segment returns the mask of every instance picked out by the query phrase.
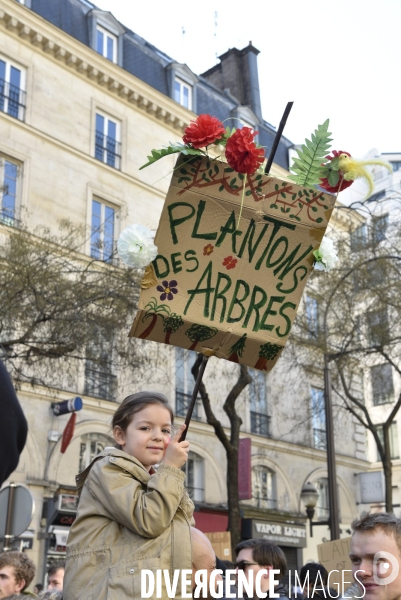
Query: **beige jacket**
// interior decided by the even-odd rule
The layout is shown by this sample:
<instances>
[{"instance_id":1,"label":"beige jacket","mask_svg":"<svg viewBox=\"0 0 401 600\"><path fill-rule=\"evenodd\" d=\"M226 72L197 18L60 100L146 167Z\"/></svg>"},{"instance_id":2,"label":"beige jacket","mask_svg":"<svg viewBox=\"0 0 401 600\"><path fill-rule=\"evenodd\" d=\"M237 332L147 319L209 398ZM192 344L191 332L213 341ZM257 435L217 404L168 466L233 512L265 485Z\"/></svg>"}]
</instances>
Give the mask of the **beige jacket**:
<instances>
[{"instance_id":1,"label":"beige jacket","mask_svg":"<svg viewBox=\"0 0 401 600\"><path fill-rule=\"evenodd\" d=\"M67 549L67 560L64 584L64 600L120 600L141 598L141 569L169 569L171 578L174 569L192 569L190 528L194 506L184 488L185 475L181 470L161 464L156 473L150 475L141 463L123 451L107 447L78 479L78 487L83 486L76 518L69 535ZM167 593L163 584L162 598L167 600ZM177 588L177 600L182 596Z\"/></svg>"}]
</instances>

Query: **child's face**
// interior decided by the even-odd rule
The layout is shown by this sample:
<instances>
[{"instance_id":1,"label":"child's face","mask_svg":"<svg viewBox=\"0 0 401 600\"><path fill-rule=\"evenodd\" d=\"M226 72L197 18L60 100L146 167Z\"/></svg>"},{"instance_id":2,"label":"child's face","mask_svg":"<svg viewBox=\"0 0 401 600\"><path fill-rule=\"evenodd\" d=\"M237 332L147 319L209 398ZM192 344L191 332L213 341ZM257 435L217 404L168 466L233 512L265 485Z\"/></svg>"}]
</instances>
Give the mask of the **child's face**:
<instances>
[{"instance_id":1,"label":"child's face","mask_svg":"<svg viewBox=\"0 0 401 600\"><path fill-rule=\"evenodd\" d=\"M124 451L133 456L138 460L149 470L151 466L160 463L164 456L166 450L171 438L171 420L169 411L163 406L158 404L148 406L134 415L130 423L125 432L118 427L115 428L113 433L116 440L121 446Z\"/></svg>"}]
</instances>

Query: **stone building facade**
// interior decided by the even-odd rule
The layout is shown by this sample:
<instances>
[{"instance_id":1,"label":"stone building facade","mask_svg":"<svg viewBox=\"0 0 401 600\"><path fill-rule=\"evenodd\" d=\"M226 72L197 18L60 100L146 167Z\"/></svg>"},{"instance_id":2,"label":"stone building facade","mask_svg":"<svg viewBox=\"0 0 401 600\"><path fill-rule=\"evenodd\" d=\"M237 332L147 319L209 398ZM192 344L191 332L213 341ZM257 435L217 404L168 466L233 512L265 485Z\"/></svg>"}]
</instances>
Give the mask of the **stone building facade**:
<instances>
[{"instance_id":1,"label":"stone building facade","mask_svg":"<svg viewBox=\"0 0 401 600\"><path fill-rule=\"evenodd\" d=\"M251 45L241 50L233 49L220 56L220 64L199 76L169 57L87 0L0 0L0 63L2 84L0 114L0 150L2 178L1 234L23 222L31 231L43 224L55 231L61 218L89 227L95 222L113 224L108 234L113 244L126 224L137 223L156 229L174 162L172 157L165 158L157 167L139 171L149 151L181 138L184 128L196 114L211 113L235 127L239 120L259 130L259 143L270 148L276 131L262 118L256 59L257 50ZM301 387L280 369L268 375L255 371L253 382L237 402L243 422L242 437L251 439L251 462L254 498L243 501L244 535L267 535L282 544L292 569L316 557L316 544L329 537L328 527L322 524L310 539L300 495L303 485L311 480L319 490L317 519L327 519L327 476L325 447L319 442L318 425L311 414L316 403L322 402L322 378L317 374ZM28 440L17 470L9 479L27 486L33 494L36 509L29 529L22 538L41 575L47 565L63 557L66 537L76 508L74 477L110 441L110 421L116 405L112 400L122 400L122 388L111 400L106 387L95 383L88 387L83 370L76 378L76 389L61 389L56 380L51 389L22 385L18 394L29 424ZM200 404L190 429L191 454L187 467L187 484L196 504L197 525L206 532L224 531L227 524L226 461L224 450L206 421ZM350 420L340 415L336 423L337 463L342 531L346 536L351 520L357 515L358 485L355 473L368 470L364 436ZM192 386L190 370L193 358L189 351L152 349L157 375L152 386L173 398L179 422L185 412ZM229 424L221 405L236 376L235 366L211 359L205 380L218 417L227 428ZM83 399L72 441L65 454L60 454L61 436L69 416L54 417L50 404L69 399L75 395ZM290 141L282 138L271 173L279 176L287 173ZM128 389L136 392L148 383L144 373L134 375ZM347 232L348 223L338 218L333 225ZM102 229L102 248L106 248L106 228ZM92 254L90 238L82 252ZM106 260L102 250L96 258ZM111 374L103 373L106 384Z\"/></svg>"}]
</instances>

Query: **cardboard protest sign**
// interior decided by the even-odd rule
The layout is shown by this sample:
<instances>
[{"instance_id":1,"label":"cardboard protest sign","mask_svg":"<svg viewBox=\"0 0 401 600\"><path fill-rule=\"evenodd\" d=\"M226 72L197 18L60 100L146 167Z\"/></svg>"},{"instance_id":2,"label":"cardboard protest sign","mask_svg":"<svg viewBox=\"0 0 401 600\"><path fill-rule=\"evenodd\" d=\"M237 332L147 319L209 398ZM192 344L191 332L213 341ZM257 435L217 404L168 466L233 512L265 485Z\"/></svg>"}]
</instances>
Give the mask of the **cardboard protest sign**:
<instances>
[{"instance_id":1,"label":"cardboard protest sign","mask_svg":"<svg viewBox=\"0 0 401 600\"><path fill-rule=\"evenodd\" d=\"M349 557L351 537L348 537L337 540L328 542L318 545L318 561L325 567L329 574L329 587L342 592L350 586L354 581L351 573L352 565L351 561Z\"/></svg>"},{"instance_id":2,"label":"cardboard protest sign","mask_svg":"<svg viewBox=\"0 0 401 600\"><path fill-rule=\"evenodd\" d=\"M313 251L318 248L327 226L335 200L333 196L313 188L303 188L287 181L256 173L251 176L236 173L227 164L202 157L190 158L180 155L165 202L155 240L159 254L152 263L157 282L142 288L138 312L129 335L203 352L259 369L270 370L277 361L288 337L308 276L313 265Z\"/></svg>"}]
</instances>

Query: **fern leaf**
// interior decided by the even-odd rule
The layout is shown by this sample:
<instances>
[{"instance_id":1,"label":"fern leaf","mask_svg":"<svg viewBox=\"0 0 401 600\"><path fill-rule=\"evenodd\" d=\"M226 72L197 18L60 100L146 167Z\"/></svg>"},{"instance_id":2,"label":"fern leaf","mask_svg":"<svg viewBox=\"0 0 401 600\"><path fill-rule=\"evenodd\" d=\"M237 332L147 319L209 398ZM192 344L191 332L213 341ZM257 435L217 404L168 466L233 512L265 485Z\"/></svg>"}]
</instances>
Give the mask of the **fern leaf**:
<instances>
[{"instance_id":1,"label":"fern leaf","mask_svg":"<svg viewBox=\"0 0 401 600\"><path fill-rule=\"evenodd\" d=\"M293 159L293 164L289 170L293 173L288 177L299 185L304 186L318 185L323 175L323 167L321 166L327 153L330 149L331 135L328 131L329 123L329 118L323 124L319 125L315 131L311 136L311 140L306 139L300 150L296 149L298 156Z\"/></svg>"},{"instance_id":2,"label":"fern leaf","mask_svg":"<svg viewBox=\"0 0 401 600\"><path fill-rule=\"evenodd\" d=\"M193 148L180 143L175 144L171 144L167 147L163 148L159 150L154 149L151 151L151 155L147 156L148 162L142 166L141 166L139 170L143 169L148 166L159 160L164 156L176 153L182 153L185 155L203 155L204 153L202 150Z\"/></svg>"}]
</instances>

